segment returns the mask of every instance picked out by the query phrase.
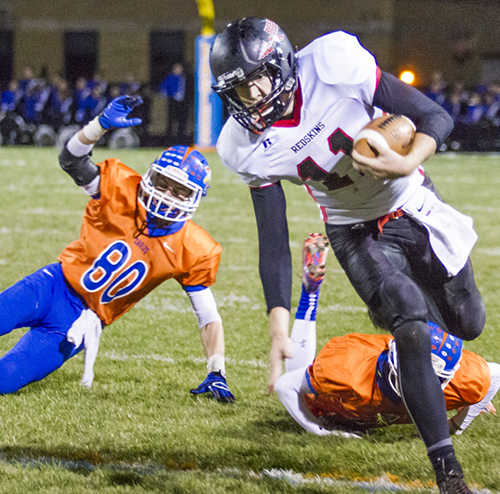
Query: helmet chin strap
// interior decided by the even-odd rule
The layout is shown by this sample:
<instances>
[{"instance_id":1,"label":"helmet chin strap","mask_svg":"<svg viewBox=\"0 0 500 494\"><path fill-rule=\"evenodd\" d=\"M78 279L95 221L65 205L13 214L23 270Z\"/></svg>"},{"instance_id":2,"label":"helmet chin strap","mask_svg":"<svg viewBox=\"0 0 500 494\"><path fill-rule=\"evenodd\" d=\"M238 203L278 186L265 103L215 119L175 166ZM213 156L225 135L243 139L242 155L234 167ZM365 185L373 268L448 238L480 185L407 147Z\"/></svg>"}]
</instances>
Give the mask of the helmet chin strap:
<instances>
[{"instance_id":1,"label":"helmet chin strap","mask_svg":"<svg viewBox=\"0 0 500 494\"><path fill-rule=\"evenodd\" d=\"M184 226L185 222L165 222L165 226L159 227L155 225L156 221L161 220L147 212L146 218L144 218L140 210L139 204L136 204L136 208L134 218L136 229L133 236L137 238L142 235L150 237L157 237L169 235L177 232Z\"/></svg>"},{"instance_id":2,"label":"helmet chin strap","mask_svg":"<svg viewBox=\"0 0 500 494\"><path fill-rule=\"evenodd\" d=\"M165 225L158 226L154 223L158 222L163 223L163 220L154 216L150 213L147 213L147 219L148 237L156 237L168 235L175 233L181 229L184 225L186 221L180 222L171 222L165 221Z\"/></svg>"}]
</instances>

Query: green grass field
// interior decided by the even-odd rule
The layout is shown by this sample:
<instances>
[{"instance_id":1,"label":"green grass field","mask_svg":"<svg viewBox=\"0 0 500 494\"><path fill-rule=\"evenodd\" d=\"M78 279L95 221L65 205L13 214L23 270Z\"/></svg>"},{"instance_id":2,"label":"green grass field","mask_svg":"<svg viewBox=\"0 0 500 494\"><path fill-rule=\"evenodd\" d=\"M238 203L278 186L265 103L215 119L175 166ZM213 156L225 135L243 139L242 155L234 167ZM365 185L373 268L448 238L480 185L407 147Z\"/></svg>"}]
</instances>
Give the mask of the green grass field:
<instances>
[{"instance_id":1,"label":"green grass field","mask_svg":"<svg viewBox=\"0 0 500 494\"><path fill-rule=\"evenodd\" d=\"M256 227L248 188L222 166L215 153L209 156L213 171L212 187L195 218L224 248L217 282L213 289L225 327L228 382L238 401L226 406L204 397L193 398L188 391L204 380L206 369L195 318L187 298L175 281L167 282L103 332L93 388L86 390L79 387L84 356L78 355L50 377L13 395L0 396L0 493L8 493L236 493L296 493L437 492L432 470L414 426L395 426L374 432L361 441L317 437L300 429L274 396L265 395L270 347L263 294L258 275ZM15 148L1 147L0 152L0 193L2 218L0 222L0 286L2 290L44 265L55 261L60 251L79 235L80 220L87 197L58 166L56 149ZM425 166L446 200L474 219L479 238L472 255L478 285L487 306L487 323L483 336L465 346L492 361L500 362L500 200L500 155L439 155ZM490 414L478 417L464 434L452 439L469 482L478 493L500 492L500 419ZM353 332L374 332L361 302L331 254L318 314L318 349L332 336ZM285 184L294 268L294 304L299 296L302 240L312 231L324 232L317 207L303 189ZM94 160L115 156L142 174L159 150L112 151L96 149ZM25 330L16 330L0 339L0 354L6 352ZM500 409L499 397L493 403Z\"/></svg>"}]
</instances>

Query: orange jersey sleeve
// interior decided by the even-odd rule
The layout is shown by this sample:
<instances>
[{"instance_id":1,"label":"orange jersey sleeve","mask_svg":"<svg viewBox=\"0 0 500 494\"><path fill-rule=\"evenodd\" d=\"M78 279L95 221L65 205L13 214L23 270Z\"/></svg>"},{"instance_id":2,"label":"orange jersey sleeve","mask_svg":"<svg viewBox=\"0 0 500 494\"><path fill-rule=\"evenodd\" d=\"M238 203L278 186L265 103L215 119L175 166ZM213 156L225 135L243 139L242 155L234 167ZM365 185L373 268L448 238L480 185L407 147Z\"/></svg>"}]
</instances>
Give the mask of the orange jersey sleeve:
<instances>
[{"instance_id":1,"label":"orange jersey sleeve","mask_svg":"<svg viewBox=\"0 0 500 494\"><path fill-rule=\"evenodd\" d=\"M488 391L491 383L491 375L490 370L485 360L480 356L472 352L463 349L459 368L450 382L444 390L447 410L451 410L477 403L483 399Z\"/></svg>"},{"instance_id":2,"label":"orange jersey sleeve","mask_svg":"<svg viewBox=\"0 0 500 494\"><path fill-rule=\"evenodd\" d=\"M208 286L214 283L222 249L205 230L189 220L178 232L165 236L152 238L142 235L135 239L135 220L137 189L141 179L139 174L115 159L110 159L100 164L100 198L89 200L83 218L80 238L65 248L59 257L65 277L72 287L105 324L110 324L128 310L157 286L168 279L173 278L185 285L201 285Z\"/></svg>"},{"instance_id":3,"label":"orange jersey sleeve","mask_svg":"<svg viewBox=\"0 0 500 494\"><path fill-rule=\"evenodd\" d=\"M354 424L363 427L375 427L383 424L407 422L409 418L404 405L396 405L383 395L377 385L375 376L377 359L382 351L388 349L388 343L393 338L389 335L370 335L353 333L340 337L332 338L322 349L308 370L310 383L316 394L306 395L306 402L311 412L317 417L321 417L327 427L330 422L332 427L342 426L348 429Z\"/></svg>"}]
</instances>

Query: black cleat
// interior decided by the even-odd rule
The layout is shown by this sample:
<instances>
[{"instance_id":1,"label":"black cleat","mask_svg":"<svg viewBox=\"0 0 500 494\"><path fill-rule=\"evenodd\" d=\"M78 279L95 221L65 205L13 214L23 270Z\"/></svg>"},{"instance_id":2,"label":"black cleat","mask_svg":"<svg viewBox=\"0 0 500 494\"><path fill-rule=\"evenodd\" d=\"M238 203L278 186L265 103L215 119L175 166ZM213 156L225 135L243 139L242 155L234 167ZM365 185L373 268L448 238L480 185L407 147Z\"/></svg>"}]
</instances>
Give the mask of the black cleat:
<instances>
[{"instance_id":1,"label":"black cleat","mask_svg":"<svg viewBox=\"0 0 500 494\"><path fill-rule=\"evenodd\" d=\"M438 483L439 491L440 494L473 494L473 492L469 489L465 483L464 479L463 474L456 472L452 471L447 473L444 480Z\"/></svg>"}]
</instances>

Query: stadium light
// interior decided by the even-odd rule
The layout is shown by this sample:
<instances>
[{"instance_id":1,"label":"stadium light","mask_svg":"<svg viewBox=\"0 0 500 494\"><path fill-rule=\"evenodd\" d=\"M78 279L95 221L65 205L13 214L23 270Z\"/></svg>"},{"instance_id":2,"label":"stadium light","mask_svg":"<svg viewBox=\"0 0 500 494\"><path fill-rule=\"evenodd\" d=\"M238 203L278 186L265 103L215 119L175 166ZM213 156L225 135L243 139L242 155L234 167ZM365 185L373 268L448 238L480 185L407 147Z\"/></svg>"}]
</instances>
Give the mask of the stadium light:
<instances>
[{"instance_id":1,"label":"stadium light","mask_svg":"<svg viewBox=\"0 0 500 494\"><path fill-rule=\"evenodd\" d=\"M410 85L413 85L415 81L415 74L410 70L405 70L400 73L399 78L402 81Z\"/></svg>"}]
</instances>

